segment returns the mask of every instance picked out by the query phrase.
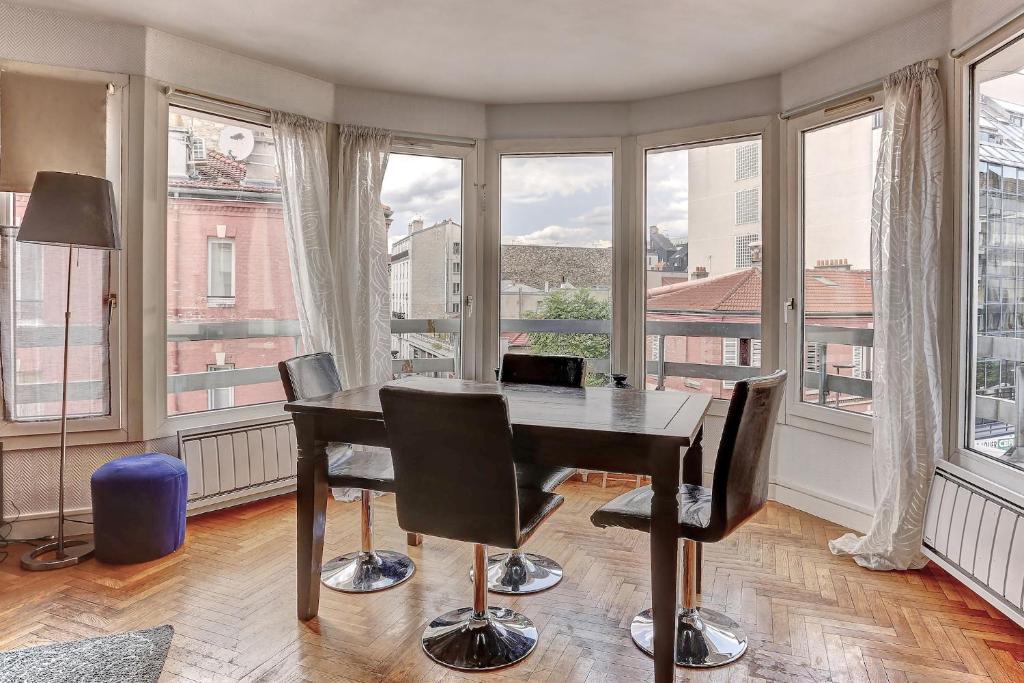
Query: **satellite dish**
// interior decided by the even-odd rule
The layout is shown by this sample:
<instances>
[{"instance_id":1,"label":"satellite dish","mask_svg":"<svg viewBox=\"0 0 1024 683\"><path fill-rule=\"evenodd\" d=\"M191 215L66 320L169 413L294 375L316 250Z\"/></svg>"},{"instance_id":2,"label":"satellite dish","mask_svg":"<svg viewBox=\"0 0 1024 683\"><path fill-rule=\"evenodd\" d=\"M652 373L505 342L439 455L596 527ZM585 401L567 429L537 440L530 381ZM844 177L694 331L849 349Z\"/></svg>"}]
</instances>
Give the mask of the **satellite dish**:
<instances>
[{"instance_id":1,"label":"satellite dish","mask_svg":"<svg viewBox=\"0 0 1024 683\"><path fill-rule=\"evenodd\" d=\"M234 126L225 126L222 130L219 137L219 147L222 152L229 155L236 160L240 161L244 160L250 156L254 148L254 137L252 131L245 128Z\"/></svg>"}]
</instances>

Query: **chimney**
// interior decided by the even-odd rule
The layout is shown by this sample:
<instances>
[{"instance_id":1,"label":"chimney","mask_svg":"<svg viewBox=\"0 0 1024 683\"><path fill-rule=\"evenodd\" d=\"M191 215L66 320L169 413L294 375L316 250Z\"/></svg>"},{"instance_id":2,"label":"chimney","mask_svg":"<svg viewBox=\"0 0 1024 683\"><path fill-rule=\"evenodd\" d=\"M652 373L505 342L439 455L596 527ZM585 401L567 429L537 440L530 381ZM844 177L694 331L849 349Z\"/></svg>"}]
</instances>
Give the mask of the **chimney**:
<instances>
[{"instance_id":1,"label":"chimney","mask_svg":"<svg viewBox=\"0 0 1024 683\"><path fill-rule=\"evenodd\" d=\"M690 279L693 280L707 278L708 274L706 267L702 266L696 266L694 270L690 275Z\"/></svg>"},{"instance_id":2,"label":"chimney","mask_svg":"<svg viewBox=\"0 0 1024 683\"><path fill-rule=\"evenodd\" d=\"M820 259L816 261L814 270L833 271L850 271L852 267L844 257L843 259Z\"/></svg>"},{"instance_id":3,"label":"chimney","mask_svg":"<svg viewBox=\"0 0 1024 683\"><path fill-rule=\"evenodd\" d=\"M757 241L749 243L751 263L753 267L761 268L762 259L762 242Z\"/></svg>"},{"instance_id":4,"label":"chimney","mask_svg":"<svg viewBox=\"0 0 1024 683\"><path fill-rule=\"evenodd\" d=\"M409 232L412 233L423 229L424 225L423 217L417 215L409 224Z\"/></svg>"}]
</instances>

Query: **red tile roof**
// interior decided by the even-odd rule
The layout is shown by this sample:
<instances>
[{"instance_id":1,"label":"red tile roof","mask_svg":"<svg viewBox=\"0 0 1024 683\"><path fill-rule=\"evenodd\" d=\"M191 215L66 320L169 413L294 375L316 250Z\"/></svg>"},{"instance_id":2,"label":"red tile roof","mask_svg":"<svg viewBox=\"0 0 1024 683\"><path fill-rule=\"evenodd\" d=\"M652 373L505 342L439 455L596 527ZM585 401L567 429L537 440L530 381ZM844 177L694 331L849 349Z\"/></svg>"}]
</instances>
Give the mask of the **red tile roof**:
<instances>
[{"instance_id":1,"label":"red tile roof","mask_svg":"<svg viewBox=\"0 0 1024 683\"><path fill-rule=\"evenodd\" d=\"M761 310L762 279L760 268L750 268L725 275L699 279L653 288L647 291L647 310L705 312L753 313ZM806 309L807 313L870 315L872 311L872 291L869 270L851 270L807 269L805 273L805 289Z\"/></svg>"}]
</instances>

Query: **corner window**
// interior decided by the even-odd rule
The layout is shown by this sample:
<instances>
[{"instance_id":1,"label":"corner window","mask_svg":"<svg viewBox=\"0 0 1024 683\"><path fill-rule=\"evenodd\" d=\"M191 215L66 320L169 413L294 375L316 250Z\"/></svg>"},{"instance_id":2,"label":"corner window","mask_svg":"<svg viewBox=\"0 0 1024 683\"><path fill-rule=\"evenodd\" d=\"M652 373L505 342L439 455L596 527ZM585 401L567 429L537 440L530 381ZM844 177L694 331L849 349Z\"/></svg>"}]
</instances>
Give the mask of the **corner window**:
<instances>
[{"instance_id":1,"label":"corner window","mask_svg":"<svg viewBox=\"0 0 1024 683\"><path fill-rule=\"evenodd\" d=\"M285 399L276 363L303 352L284 229L283 210L272 133L269 126L226 118L210 112L173 105L168 111L167 264L167 412L168 416L279 401Z\"/></svg>"},{"instance_id":2,"label":"corner window","mask_svg":"<svg viewBox=\"0 0 1024 683\"><path fill-rule=\"evenodd\" d=\"M1018 39L970 66L970 144L968 173L970 198L969 300L966 315L968 326L967 408L966 448L1019 468L1024 467L1024 453L1021 449L1022 416L1024 409L1024 240L1024 131L1019 123L1024 119L1024 42Z\"/></svg>"},{"instance_id":3,"label":"corner window","mask_svg":"<svg viewBox=\"0 0 1024 683\"><path fill-rule=\"evenodd\" d=\"M873 186L881 131L875 124L876 112L870 112L804 130L800 134L800 166L801 200L799 225L802 232L801 310L803 349L800 398L801 402L853 413L872 414L871 362L873 342L873 314L870 246Z\"/></svg>"},{"instance_id":4,"label":"corner window","mask_svg":"<svg viewBox=\"0 0 1024 683\"><path fill-rule=\"evenodd\" d=\"M587 384L604 385L610 370L612 339L613 219L614 154L613 153L506 154L500 155L500 271L499 278L500 353L525 353L581 356L587 359Z\"/></svg>"},{"instance_id":5,"label":"corner window","mask_svg":"<svg viewBox=\"0 0 1024 683\"><path fill-rule=\"evenodd\" d=\"M646 289L645 304L645 363L647 388L674 391L700 391L728 400L736 381L760 374L762 272L760 187L761 145L760 135L687 145L647 149L645 156Z\"/></svg>"}]
</instances>

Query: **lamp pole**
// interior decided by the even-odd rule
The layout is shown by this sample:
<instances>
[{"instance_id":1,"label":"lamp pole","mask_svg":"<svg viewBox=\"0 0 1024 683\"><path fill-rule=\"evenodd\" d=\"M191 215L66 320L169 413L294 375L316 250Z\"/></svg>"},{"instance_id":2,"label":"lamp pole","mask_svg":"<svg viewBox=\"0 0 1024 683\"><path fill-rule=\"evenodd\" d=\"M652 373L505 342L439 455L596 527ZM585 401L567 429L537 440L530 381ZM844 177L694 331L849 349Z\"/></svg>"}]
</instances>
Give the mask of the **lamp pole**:
<instances>
[{"instance_id":1,"label":"lamp pole","mask_svg":"<svg viewBox=\"0 0 1024 683\"><path fill-rule=\"evenodd\" d=\"M58 488L58 529L56 542L40 546L25 554L20 561L23 569L34 571L56 569L74 565L90 557L94 551L94 543L90 540L78 540L67 542L64 535L65 505L64 481L67 457L67 417L69 374L69 359L71 311L70 307L75 246L68 245L68 254L66 302L64 317L64 337L60 437L60 454ZM50 553L54 553L52 557L46 558Z\"/></svg>"}]
</instances>

